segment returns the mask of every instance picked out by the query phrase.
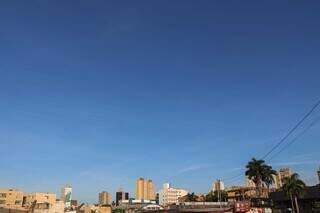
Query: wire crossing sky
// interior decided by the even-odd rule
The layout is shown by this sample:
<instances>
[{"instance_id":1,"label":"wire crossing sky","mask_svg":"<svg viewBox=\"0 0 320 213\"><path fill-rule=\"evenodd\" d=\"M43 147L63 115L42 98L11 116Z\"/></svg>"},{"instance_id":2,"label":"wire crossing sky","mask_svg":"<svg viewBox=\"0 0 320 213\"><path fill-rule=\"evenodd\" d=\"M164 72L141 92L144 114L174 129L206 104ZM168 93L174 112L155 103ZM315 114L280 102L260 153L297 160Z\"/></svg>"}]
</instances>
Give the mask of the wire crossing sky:
<instances>
[{"instance_id":1,"label":"wire crossing sky","mask_svg":"<svg viewBox=\"0 0 320 213\"><path fill-rule=\"evenodd\" d=\"M0 1L0 156L0 188L17 188L27 191L50 191L58 193L62 186L69 184L73 185L75 199L95 203L99 192L104 190L113 193L120 187L134 195L134 181L140 177L152 179L158 189L164 182L169 181L175 186L198 192L208 192L211 182L219 178L232 177L244 170L246 163L253 157L262 156L279 142L319 99L320 57L320 1L315 1L213 1L168 1L86 1L82 0L60 1L11 1ZM270 162L274 168L289 167L300 174L308 184L317 184L316 171L320 164L320 123L314 121L319 118L320 110L316 109L287 140L294 141ZM226 184L243 184L244 180L240 178Z\"/></svg>"}]
</instances>

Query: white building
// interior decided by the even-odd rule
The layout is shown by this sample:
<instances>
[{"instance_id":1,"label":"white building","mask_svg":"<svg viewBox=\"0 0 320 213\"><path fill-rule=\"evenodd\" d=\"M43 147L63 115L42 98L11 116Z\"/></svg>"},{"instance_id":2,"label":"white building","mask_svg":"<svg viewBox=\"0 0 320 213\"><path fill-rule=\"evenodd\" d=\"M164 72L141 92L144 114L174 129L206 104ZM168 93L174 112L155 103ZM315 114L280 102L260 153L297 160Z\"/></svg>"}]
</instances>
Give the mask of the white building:
<instances>
[{"instance_id":1,"label":"white building","mask_svg":"<svg viewBox=\"0 0 320 213\"><path fill-rule=\"evenodd\" d=\"M61 200L64 202L65 208L69 208L71 207L72 191L72 187L68 185L67 185L61 189Z\"/></svg>"},{"instance_id":2,"label":"white building","mask_svg":"<svg viewBox=\"0 0 320 213\"><path fill-rule=\"evenodd\" d=\"M169 183L165 183L164 185L163 183L163 189L160 190L159 195L159 204L163 206L167 206L166 205L178 203L178 199L188 194L188 191L181 189L172 188Z\"/></svg>"}]
</instances>

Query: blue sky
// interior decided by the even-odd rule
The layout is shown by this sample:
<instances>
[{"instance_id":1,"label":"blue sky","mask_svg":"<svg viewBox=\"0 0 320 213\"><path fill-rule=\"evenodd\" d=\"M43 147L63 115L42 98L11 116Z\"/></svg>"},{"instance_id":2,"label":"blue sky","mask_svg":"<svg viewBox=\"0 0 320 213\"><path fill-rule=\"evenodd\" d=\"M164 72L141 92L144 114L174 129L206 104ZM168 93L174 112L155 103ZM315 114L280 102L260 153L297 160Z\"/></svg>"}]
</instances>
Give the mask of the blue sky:
<instances>
[{"instance_id":1,"label":"blue sky","mask_svg":"<svg viewBox=\"0 0 320 213\"><path fill-rule=\"evenodd\" d=\"M320 60L320 1L312 1L148 1L39 1L1 1L0 6L0 156L0 188L14 187L27 191L47 191L58 192L61 186L69 182L74 187L74 197L82 201L95 202L99 191L106 190L114 193L120 186L132 194L137 177L152 178L158 188L168 180L175 186L198 192L207 192L213 180L220 178L227 180L241 172L249 158L263 156L306 113L319 98ZM311 123L316 123L293 144L269 162L276 168L288 166L301 174L308 184L316 184L316 170L320 164L320 129L318 108L295 134L298 134ZM243 177L225 182L230 185L243 183Z\"/></svg>"}]
</instances>

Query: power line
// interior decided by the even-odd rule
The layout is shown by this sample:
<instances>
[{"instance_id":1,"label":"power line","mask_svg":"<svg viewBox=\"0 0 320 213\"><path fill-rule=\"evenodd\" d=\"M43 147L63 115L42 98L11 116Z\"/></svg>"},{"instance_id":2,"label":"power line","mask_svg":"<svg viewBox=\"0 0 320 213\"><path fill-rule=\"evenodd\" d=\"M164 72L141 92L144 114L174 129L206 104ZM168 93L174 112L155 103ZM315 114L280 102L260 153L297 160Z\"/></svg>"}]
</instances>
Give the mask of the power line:
<instances>
[{"instance_id":1,"label":"power line","mask_svg":"<svg viewBox=\"0 0 320 213\"><path fill-rule=\"evenodd\" d=\"M273 147L261 158L264 159L267 157L276 149L293 133L304 121L305 120L309 117L312 113L320 104L320 99L308 112L292 129Z\"/></svg>"},{"instance_id":2,"label":"power line","mask_svg":"<svg viewBox=\"0 0 320 213\"><path fill-rule=\"evenodd\" d=\"M320 100L319 100L296 125L279 141L273 148L264 155L262 159L264 159L267 157L284 142L300 125L307 119L320 104ZM292 144L300 137L304 134L313 126L317 123L320 119L317 119L309 125L304 131L292 140L285 146L279 151L270 158L269 160L273 159L276 155L280 154L283 150ZM232 183L233 182L243 176L243 173L240 173L240 174L233 176L230 178L226 178L227 182L230 182L232 179Z\"/></svg>"},{"instance_id":3,"label":"power line","mask_svg":"<svg viewBox=\"0 0 320 213\"><path fill-rule=\"evenodd\" d=\"M283 151L290 146L295 142L301 137L310 129L316 124L320 121L320 117L318 117L308 126L298 135L294 138L277 152L268 159L270 161L278 155Z\"/></svg>"}]
</instances>

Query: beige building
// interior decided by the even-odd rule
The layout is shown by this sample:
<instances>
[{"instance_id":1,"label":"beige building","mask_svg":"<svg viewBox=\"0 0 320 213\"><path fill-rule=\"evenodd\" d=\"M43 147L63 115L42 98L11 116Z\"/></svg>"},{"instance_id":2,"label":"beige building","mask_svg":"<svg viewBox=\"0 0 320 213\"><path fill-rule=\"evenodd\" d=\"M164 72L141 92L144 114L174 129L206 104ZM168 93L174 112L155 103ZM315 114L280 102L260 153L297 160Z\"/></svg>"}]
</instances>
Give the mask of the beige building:
<instances>
[{"instance_id":1,"label":"beige building","mask_svg":"<svg viewBox=\"0 0 320 213\"><path fill-rule=\"evenodd\" d=\"M56 194L52 193L48 193L34 192L36 193L31 193L26 196L26 203L24 203L28 206L31 206L33 202L40 203L47 203L51 205L55 205L56 203Z\"/></svg>"},{"instance_id":2,"label":"beige building","mask_svg":"<svg viewBox=\"0 0 320 213\"><path fill-rule=\"evenodd\" d=\"M218 180L212 183L212 191L221 191L225 190L225 188L224 183L220 180Z\"/></svg>"},{"instance_id":3,"label":"beige building","mask_svg":"<svg viewBox=\"0 0 320 213\"><path fill-rule=\"evenodd\" d=\"M102 191L104 192L99 193L99 204L102 205L111 205L112 199L111 195L107 192L106 191Z\"/></svg>"},{"instance_id":4,"label":"beige building","mask_svg":"<svg viewBox=\"0 0 320 213\"><path fill-rule=\"evenodd\" d=\"M29 212L36 213L64 213L64 202L62 201L58 201L53 204L48 203L48 202L39 203L37 202L33 207L32 205Z\"/></svg>"},{"instance_id":5,"label":"beige building","mask_svg":"<svg viewBox=\"0 0 320 213\"><path fill-rule=\"evenodd\" d=\"M90 213L94 212L99 213L111 213L112 211L110 206L101 206L89 205L85 205L80 208L79 213Z\"/></svg>"},{"instance_id":6,"label":"beige building","mask_svg":"<svg viewBox=\"0 0 320 213\"><path fill-rule=\"evenodd\" d=\"M256 184L252 181L254 180L249 179L247 175L245 181L245 186L251 188L255 188L256 186Z\"/></svg>"},{"instance_id":7,"label":"beige building","mask_svg":"<svg viewBox=\"0 0 320 213\"><path fill-rule=\"evenodd\" d=\"M291 170L288 168L283 168L281 169L280 169L276 177L275 183L276 187L276 188L280 188L282 187L284 183L284 179L287 177L289 177L293 174Z\"/></svg>"},{"instance_id":8,"label":"beige building","mask_svg":"<svg viewBox=\"0 0 320 213\"><path fill-rule=\"evenodd\" d=\"M0 188L0 207L6 207L11 208L20 207L22 206L24 193L20 191L11 189L5 189L1 190Z\"/></svg>"},{"instance_id":9,"label":"beige building","mask_svg":"<svg viewBox=\"0 0 320 213\"><path fill-rule=\"evenodd\" d=\"M144 195L144 180L143 178L139 178L136 182L136 199L139 200L143 199Z\"/></svg>"},{"instance_id":10,"label":"beige building","mask_svg":"<svg viewBox=\"0 0 320 213\"><path fill-rule=\"evenodd\" d=\"M136 182L136 200L155 200L155 190L154 185L152 181L152 180L145 181L143 178L139 178Z\"/></svg>"}]
</instances>

